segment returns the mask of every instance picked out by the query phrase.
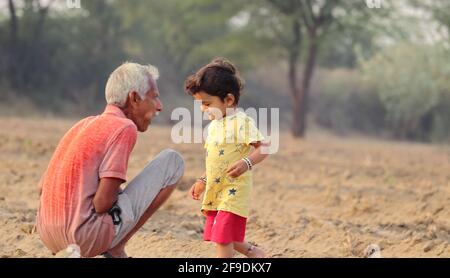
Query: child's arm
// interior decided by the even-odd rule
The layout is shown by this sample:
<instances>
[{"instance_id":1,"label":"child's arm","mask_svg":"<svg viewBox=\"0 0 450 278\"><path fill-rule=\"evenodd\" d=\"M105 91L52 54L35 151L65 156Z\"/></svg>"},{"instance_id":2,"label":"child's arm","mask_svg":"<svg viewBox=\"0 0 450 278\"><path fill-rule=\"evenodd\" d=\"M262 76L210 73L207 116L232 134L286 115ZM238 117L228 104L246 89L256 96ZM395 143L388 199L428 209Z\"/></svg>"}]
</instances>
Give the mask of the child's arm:
<instances>
[{"instance_id":1,"label":"child's arm","mask_svg":"<svg viewBox=\"0 0 450 278\"><path fill-rule=\"evenodd\" d=\"M190 191L189 189L189 194L191 198L195 200L199 200L201 194L205 191L206 185L205 181L201 179L204 178L206 179L206 171L191 187Z\"/></svg>"},{"instance_id":2,"label":"child's arm","mask_svg":"<svg viewBox=\"0 0 450 278\"><path fill-rule=\"evenodd\" d=\"M269 147L270 145L270 143L264 142L258 142L250 144L255 148L253 152L249 155L248 159L250 159L253 165L253 166L261 162L268 157L269 154L263 154L262 152L262 148L265 147Z\"/></svg>"},{"instance_id":3,"label":"child's arm","mask_svg":"<svg viewBox=\"0 0 450 278\"><path fill-rule=\"evenodd\" d=\"M253 166L261 162L266 158L267 158L268 154L266 154L262 153L262 147L267 147L271 144L269 143L258 142L254 143L250 144L255 148L247 158L249 159ZM248 170L248 166L245 161L241 160L237 161L233 165L228 168L227 173L230 177L234 178L238 177L244 173Z\"/></svg>"}]
</instances>

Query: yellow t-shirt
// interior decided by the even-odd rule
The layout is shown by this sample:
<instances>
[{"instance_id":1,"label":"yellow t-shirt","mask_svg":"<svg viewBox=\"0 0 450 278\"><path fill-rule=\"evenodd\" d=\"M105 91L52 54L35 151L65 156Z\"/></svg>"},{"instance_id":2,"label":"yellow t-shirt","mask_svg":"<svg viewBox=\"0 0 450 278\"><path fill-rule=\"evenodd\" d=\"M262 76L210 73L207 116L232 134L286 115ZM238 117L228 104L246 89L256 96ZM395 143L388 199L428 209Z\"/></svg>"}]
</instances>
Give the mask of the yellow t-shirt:
<instances>
[{"instance_id":1,"label":"yellow t-shirt","mask_svg":"<svg viewBox=\"0 0 450 278\"><path fill-rule=\"evenodd\" d=\"M207 179L206 190L204 195L201 209L204 214L208 211L214 211L219 210L231 212L243 217L248 217L249 209L249 201L252 184L252 176L251 171L247 171L240 176L234 179L228 176L226 172L229 166L249 155L251 148L250 143L264 140L264 138L257 128L252 118L240 111L234 114L218 120L213 120L208 127L208 135L205 143L206 153L206 173Z\"/></svg>"}]
</instances>

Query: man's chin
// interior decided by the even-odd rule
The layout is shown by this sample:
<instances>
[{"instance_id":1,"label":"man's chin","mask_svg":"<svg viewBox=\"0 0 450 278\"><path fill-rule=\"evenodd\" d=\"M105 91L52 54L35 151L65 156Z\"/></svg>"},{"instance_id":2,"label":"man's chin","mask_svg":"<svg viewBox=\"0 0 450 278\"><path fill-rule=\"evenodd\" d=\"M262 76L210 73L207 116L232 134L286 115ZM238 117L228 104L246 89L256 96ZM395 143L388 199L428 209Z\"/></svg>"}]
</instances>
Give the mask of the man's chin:
<instances>
[{"instance_id":1,"label":"man's chin","mask_svg":"<svg viewBox=\"0 0 450 278\"><path fill-rule=\"evenodd\" d=\"M138 131L140 132L144 132L147 131L151 123L151 120L147 125L143 125L138 127Z\"/></svg>"},{"instance_id":2,"label":"man's chin","mask_svg":"<svg viewBox=\"0 0 450 278\"><path fill-rule=\"evenodd\" d=\"M144 132L149 128L147 127L138 127L138 131L140 132Z\"/></svg>"}]
</instances>

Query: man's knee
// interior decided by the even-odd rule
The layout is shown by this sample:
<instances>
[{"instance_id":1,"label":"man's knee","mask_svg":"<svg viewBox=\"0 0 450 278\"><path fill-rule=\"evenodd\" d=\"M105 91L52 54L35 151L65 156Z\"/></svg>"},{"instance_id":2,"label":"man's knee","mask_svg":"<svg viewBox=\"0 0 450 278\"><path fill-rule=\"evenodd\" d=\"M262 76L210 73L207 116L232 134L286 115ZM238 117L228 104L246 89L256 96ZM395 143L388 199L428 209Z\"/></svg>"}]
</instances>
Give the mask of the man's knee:
<instances>
[{"instance_id":1,"label":"man's knee","mask_svg":"<svg viewBox=\"0 0 450 278\"><path fill-rule=\"evenodd\" d=\"M170 161L174 161L177 165L183 166L182 167L184 170L184 160L180 153L172 149L165 149L159 154L162 156L170 160Z\"/></svg>"},{"instance_id":2,"label":"man's knee","mask_svg":"<svg viewBox=\"0 0 450 278\"><path fill-rule=\"evenodd\" d=\"M181 178L184 172L185 162L181 154L176 151L172 149L164 149L160 154L163 158L168 159L170 167L174 170L174 176L177 177L177 181Z\"/></svg>"}]
</instances>

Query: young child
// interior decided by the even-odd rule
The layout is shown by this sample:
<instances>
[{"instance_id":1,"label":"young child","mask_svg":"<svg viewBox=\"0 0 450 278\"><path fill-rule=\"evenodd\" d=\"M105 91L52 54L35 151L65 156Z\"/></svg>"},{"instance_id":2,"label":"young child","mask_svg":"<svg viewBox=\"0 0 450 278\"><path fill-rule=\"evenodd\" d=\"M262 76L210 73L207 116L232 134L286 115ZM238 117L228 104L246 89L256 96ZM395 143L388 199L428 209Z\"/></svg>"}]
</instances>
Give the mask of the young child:
<instances>
[{"instance_id":1,"label":"young child","mask_svg":"<svg viewBox=\"0 0 450 278\"><path fill-rule=\"evenodd\" d=\"M185 90L197 100L201 102L201 111L207 113L211 122L208 128L208 136L205 143L206 153L206 171L190 189L190 195L194 200L199 200L201 194L205 192L202 203L201 210L206 217L203 237L205 241L211 241L216 243L218 258L232 258L235 250L248 257L265 257L265 253L259 248L254 245L244 241L252 183L251 169L268 156L260 150L268 144L262 142L264 138L255 125L253 120L244 113L237 110L238 103L242 88L242 83L237 70L230 62L222 58L218 58L203 67L195 74L188 77L185 82Z\"/></svg>"}]
</instances>

